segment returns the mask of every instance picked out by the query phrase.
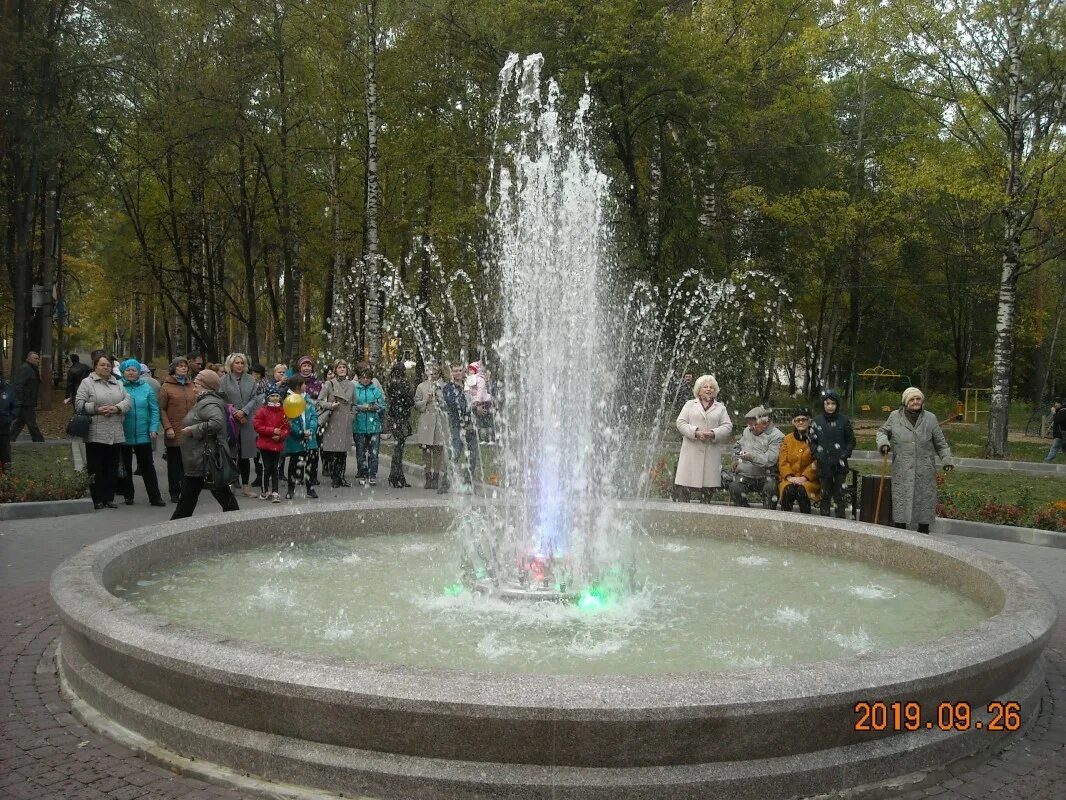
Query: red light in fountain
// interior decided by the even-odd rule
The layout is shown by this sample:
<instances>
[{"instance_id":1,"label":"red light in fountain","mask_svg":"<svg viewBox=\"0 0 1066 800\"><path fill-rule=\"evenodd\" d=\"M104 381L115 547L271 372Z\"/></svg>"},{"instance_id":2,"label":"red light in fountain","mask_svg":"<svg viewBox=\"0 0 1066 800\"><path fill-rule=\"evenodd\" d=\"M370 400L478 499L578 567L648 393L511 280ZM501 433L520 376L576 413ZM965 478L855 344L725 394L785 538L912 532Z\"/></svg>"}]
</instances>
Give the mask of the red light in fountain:
<instances>
[{"instance_id":1,"label":"red light in fountain","mask_svg":"<svg viewBox=\"0 0 1066 800\"><path fill-rule=\"evenodd\" d=\"M529 584L547 586L552 579L552 564L555 559L533 550L524 557L519 559L517 564L520 575L524 573Z\"/></svg>"}]
</instances>

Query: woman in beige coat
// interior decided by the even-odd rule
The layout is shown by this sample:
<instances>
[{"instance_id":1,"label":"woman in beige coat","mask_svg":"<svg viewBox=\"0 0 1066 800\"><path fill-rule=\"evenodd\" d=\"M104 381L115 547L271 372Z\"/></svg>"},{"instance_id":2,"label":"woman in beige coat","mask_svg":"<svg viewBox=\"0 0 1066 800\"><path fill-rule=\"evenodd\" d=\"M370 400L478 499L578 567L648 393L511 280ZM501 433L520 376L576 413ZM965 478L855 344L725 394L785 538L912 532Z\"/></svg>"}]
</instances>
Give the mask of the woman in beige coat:
<instances>
[{"instance_id":1,"label":"woman in beige coat","mask_svg":"<svg viewBox=\"0 0 1066 800\"><path fill-rule=\"evenodd\" d=\"M77 413L89 415L91 420L89 433L85 440L86 454L86 468L91 478L91 494L95 509L118 507L114 502L121 446L125 441L123 422L124 414L132 407L132 401L125 391L120 381L113 376L111 359L106 355L100 355L95 361L92 372L80 384L75 397L75 409Z\"/></svg>"},{"instance_id":2,"label":"woman in beige coat","mask_svg":"<svg viewBox=\"0 0 1066 800\"><path fill-rule=\"evenodd\" d=\"M721 487L721 453L728 445L733 428L726 408L716 400L720 388L712 375L704 375L695 381L693 389L694 398L684 405L677 419L676 425L683 438L677 469L675 473L675 497L683 502L688 502L690 490L698 490L706 496L710 489Z\"/></svg>"},{"instance_id":3,"label":"woman in beige coat","mask_svg":"<svg viewBox=\"0 0 1066 800\"><path fill-rule=\"evenodd\" d=\"M420 445L422 449L426 489L439 489L441 475L444 470L444 449L450 438L448 421L441 392L443 384L439 367L430 364L426 370L425 380L417 386L414 397L414 407L419 413L418 425L414 435L407 443Z\"/></svg>"}]
</instances>

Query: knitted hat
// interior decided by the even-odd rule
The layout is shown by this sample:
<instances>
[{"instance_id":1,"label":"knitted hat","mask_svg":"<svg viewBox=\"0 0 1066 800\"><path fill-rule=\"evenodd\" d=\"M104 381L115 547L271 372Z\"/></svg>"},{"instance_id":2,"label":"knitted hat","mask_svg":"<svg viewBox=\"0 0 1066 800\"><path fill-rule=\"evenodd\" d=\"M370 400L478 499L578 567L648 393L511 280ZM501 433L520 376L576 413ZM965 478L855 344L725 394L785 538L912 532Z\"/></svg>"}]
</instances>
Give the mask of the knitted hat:
<instances>
[{"instance_id":1,"label":"knitted hat","mask_svg":"<svg viewBox=\"0 0 1066 800\"><path fill-rule=\"evenodd\" d=\"M473 362L468 365L468 370L476 375L479 371L480 367L478 362Z\"/></svg>"},{"instance_id":2,"label":"knitted hat","mask_svg":"<svg viewBox=\"0 0 1066 800\"><path fill-rule=\"evenodd\" d=\"M187 365L189 363L187 358L183 356L179 356L172 360L169 367L169 374L175 374L178 366L183 363Z\"/></svg>"},{"instance_id":3,"label":"knitted hat","mask_svg":"<svg viewBox=\"0 0 1066 800\"><path fill-rule=\"evenodd\" d=\"M771 410L761 405L759 405L749 410L745 415L745 419L769 418L772 412Z\"/></svg>"},{"instance_id":4,"label":"knitted hat","mask_svg":"<svg viewBox=\"0 0 1066 800\"><path fill-rule=\"evenodd\" d=\"M141 374L150 374L152 370L148 365L144 363L140 363L139 368Z\"/></svg>"},{"instance_id":5,"label":"knitted hat","mask_svg":"<svg viewBox=\"0 0 1066 800\"><path fill-rule=\"evenodd\" d=\"M303 366L304 362L313 365L314 364L313 359L309 356L305 355L300 358L297 363L297 367L298 369Z\"/></svg>"},{"instance_id":6,"label":"knitted hat","mask_svg":"<svg viewBox=\"0 0 1066 800\"><path fill-rule=\"evenodd\" d=\"M918 397L924 401L924 394L918 388L912 387L908 387L902 394L902 402L905 407L911 398Z\"/></svg>"},{"instance_id":7,"label":"knitted hat","mask_svg":"<svg viewBox=\"0 0 1066 800\"><path fill-rule=\"evenodd\" d=\"M197 375L197 380L206 388L213 391L217 391L220 389L221 379L217 372L209 369L203 369Z\"/></svg>"},{"instance_id":8,"label":"knitted hat","mask_svg":"<svg viewBox=\"0 0 1066 800\"><path fill-rule=\"evenodd\" d=\"M137 360L131 358L123 361L120 366L120 371L124 374L126 370L132 367L137 369L139 375L141 365Z\"/></svg>"},{"instance_id":9,"label":"knitted hat","mask_svg":"<svg viewBox=\"0 0 1066 800\"><path fill-rule=\"evenodd\" d=\"M283 391L281 387L277 384L269 384L265 392L265 398L269 398L273 396L279 397L283 396Z\"/></svg>"}]
</instances>

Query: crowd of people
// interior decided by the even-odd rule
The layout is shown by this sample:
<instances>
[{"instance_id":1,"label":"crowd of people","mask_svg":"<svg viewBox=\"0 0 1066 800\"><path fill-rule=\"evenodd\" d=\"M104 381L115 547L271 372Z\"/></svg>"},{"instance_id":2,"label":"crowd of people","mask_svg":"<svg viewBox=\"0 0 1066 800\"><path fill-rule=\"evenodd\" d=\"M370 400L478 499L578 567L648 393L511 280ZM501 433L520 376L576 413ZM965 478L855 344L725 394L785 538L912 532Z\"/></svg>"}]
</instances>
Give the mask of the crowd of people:
<instances>
[{"instance_id":1,"label":"crowd of people","mask_svg":"<svg viewBox=\"0 0 1066 800\"><path fill-rule=\"evenodd\" d=\"M845 487L856 440L851 420L841 412L840 396L829 388L819 395L821 408L815 416L807 408L796 409L792 417L793 431L786 436L774 423L771 409L759 405L745 413L745 428L734 442L733 426L726 408L718 401L719 385L712 375L703 375L693 382L684 380L694 396L682 405L675 425L683 440L674 481L674 498L686 502L696 494L706 500L714 490L726 488L733 505L748 506L748 494L760 494L764 507L810 513L815 502L823 516L846 517ZM940 458L946 471L953 468L952 453L935 415L924 408L924 394L913 386L903 391L901 407L892 412L877 432L877 445L886 461L891 455L893 524L902 529L914 524L919 532L928 533L936 511L936 457ZM734 458L730 469L722 469L723 454L731 448Z\"/></svg>"},{"instance_id":2,"label":"crowd of people","mask_svg":"<svg viewBox=\"0 0 1066 800\"><path fill-rule=\"evenodd\" d=\"M159 444L166 464L166 488L175 519L192 515L205 484L204 454L221 446L236 463L237 478L231 486L208 487L224 511L238 509L237 494L276 503L293 498L298 487L310 498L317 498L320 471L334 488L351 486L347 476L349 450L355 449L357 483L376 486L382 434L389 430L395 443L388 482L397 489L409 486L403 471L404 447L420 446L426 488L447 493L457 481L467 487L479 471L479 448L494 443L497 395L491 374L479 363L430 364L413 390L408 380L410 362L391 365L384 387L367 362L352 367L341 358L319 373L311 356L300 357L294 369L281 362L269 370L236 351L219 364L206 364L198 354L174 358L161 382L149 366L132 358L121 361L98 349L85 364L71 354L65 401L84 422L85 458L95 509L115 508L117 496L130 506L135 502L134 477L139 475L149 504L167 506L154 461ZM772 409L757 405L744 415L745 427L737 437L714 376L686 373L673 397L682 444L674 481L675 499L686 501L725 488L734 505L748 506L748 495L759 495L765 507L810 513L816 503L822 515L846 516L845 489L856 440L851 420L841 412L841 398L831 388L821 392L817 414L801 407L792 414L793 431L786 436L774 423ZM923 392L912 386L877 432L877 448L892 465L892 516L895 525L927 532L936 513L936 458L952 469L951 450L934 414L925 409ZM11 385L0 376L0 471L11 465L10 443L26 427L35 441L44 441L36 419L40 356L30 352ZM1052 461L1063 449L1066 409L1058 399L1052 407L1053 443L1045 461ZM723 454L732 450L732 466L723 470Z\"/></svg>"},{"instance_id":3,"label":"crowd of people","mask_svg":"<svg viewBox=\"0 0 1066 800\"><path fill-rule=\"evenodd\" d=\"M96 509L116 508L119 496L128 506L136 502L135 476L139 475L150 505L167 506L153 458L160 443L166 466L165 488L174 507L172 520L192 515L203 490L208 488L224 511L238 510L237 495L278 503L293 499L299 486L308 498L316 498L320 472L335 488L352 486L347 476L349 450L355 448L356 480L362 486L377 485L382 434L390 431L395 444L388 481L394 488L409 488L403 469L403 449L410 444L422 447L426 488L447 493L455 480L469 486L478 470L478 447L495 442L495 401L491 376L479 362L447 365L449 381L437 365L430 365L415 389L408 380L410 361L392 364L384 387L368 362L352 366L341 358L319 373L311 356L300 357L294 369L281 362L269 370L236 351L219 364L207 363L197 354L174 358L161 382L155 379L151 367L132 358L120 361L98 349L84 365L75 353L70 356L66 400L84 426L77 435L83 439L92 500ZM217 487L206 481L205 458L221 447L236 467L235 482ZM35 440L42 439L33 413L19 415L20 400L0 381L0 411L29 426ZM0 450L0 463L10 463L10 452ZM419 410L417 429L412 426L412 410ZM26 363L33 369L39 362L31 353Z\"/></svg>"}]
</instances>

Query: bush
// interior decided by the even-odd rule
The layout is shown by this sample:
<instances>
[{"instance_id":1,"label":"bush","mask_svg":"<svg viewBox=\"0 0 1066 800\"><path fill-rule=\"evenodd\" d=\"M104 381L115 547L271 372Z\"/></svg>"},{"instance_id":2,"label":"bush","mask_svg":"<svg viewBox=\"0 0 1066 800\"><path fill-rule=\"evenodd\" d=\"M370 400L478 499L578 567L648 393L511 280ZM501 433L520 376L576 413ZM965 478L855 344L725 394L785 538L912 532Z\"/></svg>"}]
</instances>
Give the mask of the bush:
<instances>
[{"instance_id":1,"label":"bush","mask_svg":"<svg viewBox=\"0 0 1066 800\"><path fill-rule=\"evenodd\" d=\"M70 458L70 449L68 445L60 447L39 446L21 447L14 450L14 463L11 471L0 475L0 503L77 499L85 496L89 486L88 473L75 471Z\"/></svg>"},{"instance_id":2,"label":"bush","mask_svg":"<svg viewBox=\"0 0 1066 800\"><path fill-rule=\"evenodd\" d=\"M1037 510L1033 515L1033 527L1046 530L1066 532L1066 500L1061 500L1048 504L1047 506Z\"/></svg>"},{"instance_id":3,"label":"bush","mask_svg":"<svg viewBox=\"0 0 1066 800\"><path fill-rule=\"evenodd\" d=\"M649 474L649 495L659 497L670 498L673 494L673 487L679 454L669 453L661 457L652 467Z\"/></svg>"}]
</instances>

